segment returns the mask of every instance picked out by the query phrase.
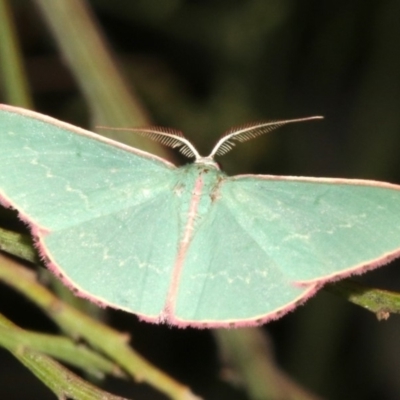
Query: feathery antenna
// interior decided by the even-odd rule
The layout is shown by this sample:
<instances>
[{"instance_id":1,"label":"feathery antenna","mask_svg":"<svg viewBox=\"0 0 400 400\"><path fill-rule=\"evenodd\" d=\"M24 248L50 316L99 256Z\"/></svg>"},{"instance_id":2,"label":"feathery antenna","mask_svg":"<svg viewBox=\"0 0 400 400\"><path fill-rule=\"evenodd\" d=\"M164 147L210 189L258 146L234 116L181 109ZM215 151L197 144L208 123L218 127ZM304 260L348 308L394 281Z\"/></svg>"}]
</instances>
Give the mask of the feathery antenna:
<instances>
[{"instance_id":1,"label":"feathery antenna","mask_svg":"<svg viewBox=\"0 0 400 400\"><path fill-rule=\"evenodd\" d=\"M97 128L114 130L125 131L131 131L137 134L147 137L164 145L173 148L177 148L184 156L189 157L194 157L199 160L201 157L197 151L191 143L186 139L181 131L170 128L160 127L157 126L145 128L114 128L102 126L97 126Z\"/></svg>"},{"instance_id":2,"label":"feathery antenna","mask_svg":"<svg viewBox=\"0 0 400 400\"><path fill-rule=\"evenodd\" d=\"M223 155L230 151L236 145L235 141L243 142L267 133L283 125L291 123L320 119L324 118L321 116L313 116L304 118L264 122L262 123L250 124L228 130L221 138L214 147L210 155L206 157L202 157L190 142L184 137L182 132L174 129L161 127L137 128L113 128L102 126L98 126L98 128L105 129L125 131L131 131L140 135L148 137L165 145L173 148L177 148L185 157L194 157L196 163L203 163L217 165L213 159L215 155Z\"/></svg>"},{"instance_id":3,"label":"feathery antenna","mask_svg":"<svg viewBox=\"0 0 400 400\"><path fill-rule=\"evenodd\" d=\"M300 122L319 119L323 119L323 116L313 116L304 118L275 121L271 121L262 123L250 124L228 130L221 138L214 147L208 158L213 159L215 155L223 155L230 151L235 145L235 141L243 142L267 133L284 125L290 123Z\"/></svg>"}]
</instances>

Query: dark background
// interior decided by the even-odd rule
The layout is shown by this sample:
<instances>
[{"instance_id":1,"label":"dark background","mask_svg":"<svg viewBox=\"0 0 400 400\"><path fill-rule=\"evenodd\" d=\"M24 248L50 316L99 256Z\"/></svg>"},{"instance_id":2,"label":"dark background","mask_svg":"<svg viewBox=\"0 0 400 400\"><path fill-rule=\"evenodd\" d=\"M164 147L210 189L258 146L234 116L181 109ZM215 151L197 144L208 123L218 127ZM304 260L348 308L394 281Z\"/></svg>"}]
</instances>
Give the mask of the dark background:
<instances>
[{"instance_id":1,"label":"dark background","mask_svg":"<svg viewBox=\"0 0 400 400\"><path fill-rule=\"evenodd\" d=\"M261 120L294 118L313 115L325 115L325 120L287 126L278 131L237 147L220 161L228 174L255 173L373 179L400 183L400 15L400 1L286 0L195 0L131 1L91 0L90 4L130 85L135 89L155 124L181 129L203 154L207 153L221 134L232 126ZM396 400L400 398L400 316L393 315L388 321L378 322L374 315L322 290L304 306L280 320L264 326L265 335L270 335L278 363L292 378L309 390L327 399ZM189 329L181 330L138 322L134 315L109 311L110 324L123 331L131 332L135 348L151 361L207 399L247 399L244 391L223 381L220 376L218 351L211 331ZM88 125L90 112L72 75L34 4L26 1L14 1L13 10L36 110L82 126ZM5 351L0 351L0 399L55 399L47 389ZM55 327L27 301L2 285L0 291L0 309L17 324L30 329L55 331ZM398 261L357 279L376 287L400 291ZM150 388L106 380L106 388L136 399L159 399L164 398Z\"/></svg>"}]
</instances>

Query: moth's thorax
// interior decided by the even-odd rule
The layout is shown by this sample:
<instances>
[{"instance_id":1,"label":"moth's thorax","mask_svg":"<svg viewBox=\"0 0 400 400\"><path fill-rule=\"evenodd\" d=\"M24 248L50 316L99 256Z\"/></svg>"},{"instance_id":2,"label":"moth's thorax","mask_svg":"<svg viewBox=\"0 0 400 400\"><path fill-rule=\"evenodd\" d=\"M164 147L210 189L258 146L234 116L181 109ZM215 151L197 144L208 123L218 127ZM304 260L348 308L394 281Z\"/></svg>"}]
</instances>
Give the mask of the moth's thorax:
<instances>
[{"instance_id":1,"label":"moth's thorax","mask_svg":"<svg viewBox=\"0 0 400 400\"><path fill-rule=\"evenodd\" d=\"M214 202L218 199L219 187L227 175L216 166L199 163L193 163L180 168L181 174L175 189L175 193L181 197L183 207L181 211L183 219L186 219L189 213L196 209L196 215L195 224L201 223L202 217L208 213Z\"/></svg>"},{"instance_id":2,"label":"moth's thorax","mask_svg":"<svg viewBox=\"0 0 400 400\"><path fill-rule=\"evenodd\" d=\"M193 192L188 188L201 184L202 188L202 192L207 192L207 190L211 190L215 184L216 184L222 179L226 177L226 174L220 170L218 164L213 161L212 163L208 163L198 162L186 165L180 168L182 173L181 180L185 182L186 189L191 192Z\"/></svg>"}]
</instances>

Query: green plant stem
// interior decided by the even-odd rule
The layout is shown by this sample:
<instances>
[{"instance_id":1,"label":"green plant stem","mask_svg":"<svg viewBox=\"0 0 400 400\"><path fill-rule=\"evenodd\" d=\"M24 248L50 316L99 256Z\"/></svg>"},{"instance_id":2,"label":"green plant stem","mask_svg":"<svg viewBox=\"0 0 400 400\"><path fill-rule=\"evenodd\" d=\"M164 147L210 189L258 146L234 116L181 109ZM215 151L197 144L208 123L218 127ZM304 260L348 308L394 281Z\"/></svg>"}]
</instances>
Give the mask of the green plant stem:
<instances>
[{"instance_id":1,"label":"green plant stem","mask_svg":"<svg viewBox=\"0 0 400 400\"><path fill-rule=\"evenodd\" d=\"M0 227L0 250L1 250L30 262L34 263L38 261L37 258L36 252L33 247L32 242L29 236L20 233L5 229Z\"/></svg>"},{"instance_id":2,"label":"green plant stem","mask_svg":"<svg viewBox=\"0 0 400 400\"><path fill-rule=\"evenodd\" d=\"M0 345L9 351L24 365L61 399L92 400L98 399L111 400L124 400L125 398L112 395L99 389L80 378L54 360L47 356L29 348L25 344L21 344L19 332L19 328L8 327L0 326Z\"/></svg>"},{"instance_id":3,"label":"green plant stem","mask_svg":"<svg viewBox=\"0 0 400 400\"><path fill-rule=\"evenodd\" d=\"M47 313L51 319L74 338L83 338L93 347L100 350L128 372L137 381L145 382L176 400L194 400L199 398L191 393L189 388L181 384L153 366L133 350L128 344L129 337L116 331L62 302L48 290L37 282L33 273L0 253L0 280L22 293Z\"/></svg>"},{"instance_id":4,"label":"green plant stem","mask_svg":"<svg viewBox=\"0 0 400 400\"><path fill-rule=\"evenodd\" d=\"M369 311L375 313L378 319L387 319L391 313L400 313L400 293L393 292L369 287L349 279L346 279L333 284L326 285L324 289L336 295L343 297L349 301L364 308Z\"/></svg>"},{"instance_id":5,"label":"green plant stem","mask_svg":"<svg viewBox=\"0 0 400 400\"><path fill-rule=\"evenodd\" d=\"M99 354L91 350L82 344L77 344L68 338L54 335L32 332L19 328L4 316L0 314L0 337L11 333L14 340L20 345L50 356L83 370L98 378L103 378L105 374L113 375L117 377L123 377L125 376L121 369L115 364L111 362Z\"/></svg>"},{"instance_id":6,"label":"green plant stem","mask_svg":"<svg viewBox=\"0 0 400 400\"><path fill-rule=\"evenodd\" d=\"M0 72L0 78L5 94L6 101L11 104L28 108L32 108L33 102L28 89L28 84L24 70L13 19L10 7L7 0L0 0L0 63L1 67Z\"/></svg>"},{"instance_id":7,"label":"green plant stem","mask_svg":"<svg viewBox=\"0 0 400 400\"><path fill-rule=\"evenodd\" d=\"M129 400L122 397L116 396L101 390L80 378L50 358L44 355L24 347L14 347L13 354L23 364L32 371L32 373L36 376L57 395L59 399L94 400L102 399L103 400ZM6 341L6 337L2 337L2 343Z\"/></svg>"}]
</instances>

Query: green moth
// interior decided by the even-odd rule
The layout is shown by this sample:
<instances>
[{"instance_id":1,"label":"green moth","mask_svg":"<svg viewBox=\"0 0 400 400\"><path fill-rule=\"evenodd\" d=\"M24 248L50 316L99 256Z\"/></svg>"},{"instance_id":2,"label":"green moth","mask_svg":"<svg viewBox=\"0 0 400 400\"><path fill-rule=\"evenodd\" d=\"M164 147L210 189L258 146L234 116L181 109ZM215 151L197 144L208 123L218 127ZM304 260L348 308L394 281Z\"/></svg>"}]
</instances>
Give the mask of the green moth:
<instances>
[{"instance_id":1,"label":"green moth","mask_svg":"<svg viewBox=\"0 0 400 400\"><path fill-rule=\"evenodd\" d=\"M25 109L0 105L0 203L18 210L20 218L28 224L40 254L48 267L77 294L97 303L137 314L142 320L179 326L220 327L257 325L279 317L305 301L326 283L380 266L400 255L400 186L376 181L260 175L241 175L230 177L220 170L213 157L228 152L237 141L248 140L284 124L308 119L279 121L249 126L230 131L221 138L208 157L202 157L180 132L172 130L146 129L139 131L181 151L185 155L196 159L193 163L178 167L160 158L52 118Z\"/></svg>"}]
</instances>

